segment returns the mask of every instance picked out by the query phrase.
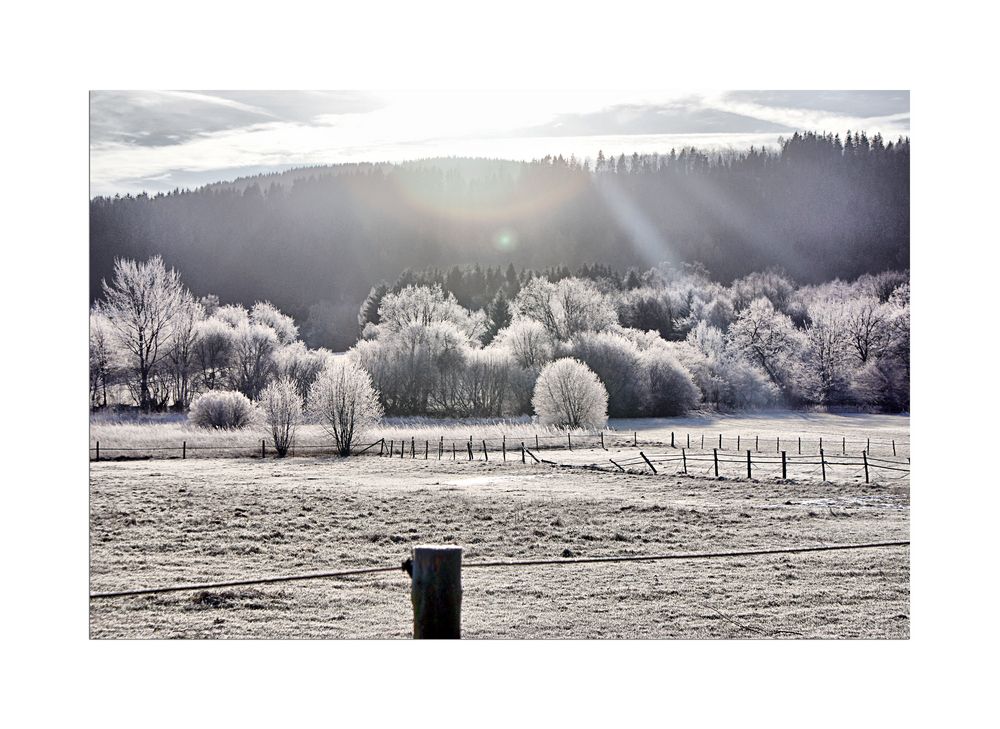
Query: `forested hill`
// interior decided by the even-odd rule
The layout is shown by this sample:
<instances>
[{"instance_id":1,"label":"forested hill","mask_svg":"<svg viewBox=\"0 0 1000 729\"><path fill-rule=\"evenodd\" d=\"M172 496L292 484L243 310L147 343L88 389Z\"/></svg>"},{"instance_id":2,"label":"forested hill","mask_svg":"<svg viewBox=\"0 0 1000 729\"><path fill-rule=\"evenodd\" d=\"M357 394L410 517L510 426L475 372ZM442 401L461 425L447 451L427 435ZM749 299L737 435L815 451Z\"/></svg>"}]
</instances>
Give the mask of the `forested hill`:
<instances>
[{"instance_id":1,"label":"forested hill","mask_svg":"<svg viewBox=\"0 0 1000 729\"><path fill-rule=\"evenodd\" d=\"M532 163L473 160L434 160L396 165L345 165L304 169L156 196L98 197L91 201L90 279L92 300L100 295L100 279L110 276L115 257L146 258L157 253L180 272L195 294L216 293L223 302L267 300L300 317L319 301L349 323L374 282L395 279L404 269L474 263L536 269L592 263L642 269L661 262L701 262L721 282L776 265L803 283L909 266L909 139L885 142L880 136L795 134L776 151L749 150L722 155L687 149L663 155L599 158L591 164L551 157Z\"/></svg>"}]
</instances>

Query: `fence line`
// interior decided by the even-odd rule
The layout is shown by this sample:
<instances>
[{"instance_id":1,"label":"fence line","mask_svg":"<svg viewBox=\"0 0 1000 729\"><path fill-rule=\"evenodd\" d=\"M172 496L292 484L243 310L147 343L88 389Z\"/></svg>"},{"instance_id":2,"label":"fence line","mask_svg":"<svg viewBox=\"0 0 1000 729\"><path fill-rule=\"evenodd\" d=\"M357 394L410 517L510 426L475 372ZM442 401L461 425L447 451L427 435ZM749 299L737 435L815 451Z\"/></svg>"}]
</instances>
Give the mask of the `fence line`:
<instances>
[{"instance_id":1,"label":"fence line","mask_svg":"<svg viewBox=\"0 0 1000 729\"><path fill-rule=\"evenodd\" d=\"M541 560L521 560L463 563L462 569L513 567L653 561L711 559L867 549L909 546L910 541L901 541L807 547L719 552L667 554L663 555L631 555L584 558L568 558ZM408 559L400 566L382 567L326 572L317 572L246 579L168 586L164 587L90 593L90 599L116 598L160 594L183 591L216 589L226 587L246 586L318 579L344 577L401 571L408 572Z\"/></svg>"}]
</instances>

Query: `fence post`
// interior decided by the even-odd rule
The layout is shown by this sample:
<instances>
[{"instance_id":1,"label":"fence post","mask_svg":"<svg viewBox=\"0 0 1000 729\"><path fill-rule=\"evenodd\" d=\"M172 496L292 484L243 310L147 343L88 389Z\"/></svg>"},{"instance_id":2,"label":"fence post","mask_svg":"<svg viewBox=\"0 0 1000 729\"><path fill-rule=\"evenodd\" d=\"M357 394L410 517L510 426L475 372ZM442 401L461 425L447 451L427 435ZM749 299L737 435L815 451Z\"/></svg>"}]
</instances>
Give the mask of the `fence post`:
<instances>
[{"instance_id":1,"label":"fence post","mask_svg":"<svg viewBox=\"0 0 1000 729\"><path fill-rule=\"evenodd\" d=\"M505 439L505 435L503 436L502 445L502 454L503 462L506 462L506 452Z\"/></svg>"},{"instance_id":2,"label":"fence post","mask_svg":"<svg viewBox=\"0 0 1000 729\"><path fill-rule=\"evenodd\" d=\"M865 475L865 484L869 483L869 474L867 458L867 450L863 452L864 467Z\"/></svg>"},{"instance_id":3,"label":"fence post","mask_svg":"<svg viewBox=\"0 0 1000 729\"><path fill-rule=\"evenodd\" d=\"M471 440L467 444L468 453L469 461L473 461L473 456Z\"/></svg>"},{"instance_id":4,"label":"fence post","mask_svg":"<svg viewBox=\"0 0 1000 729\"><path fill-rule=\"evenodd\" d=\"M536 451L539 447L539 441L537 433L534 435L535 439Z\"/></svg>"},{"instance_id":5,"label":"fence post","mask_svg":"<svg viewBox=\"0 0 1000 729\"><path fill-rule=\"evenodd\" d=\"M637 446L637 431L634 431L634 446L638 447Z\"/></svg>"},{"instance_id":6,"label":"fence post","mask_svg":"<svg viewBox=\"0 0 1000 729\"><path fill-rule=\"evenodd\" d=\"M609 459L610 462L618 468L620 472L625 472L625 469L621 467L621 465L616 462L612 459Z\"/></svg>"},{"instance_id":7,"label":"fence post","mask_svg":"<svg viewBox=\"0 0 1000 729\"><path fill-rule=\"evenodd\" d=\"M439 546L427 545L414 547L411 560L411 598L413 609L413 639L459 639L461 635L461 604L462 594L461 579L462 547L446 545Z\"/></svg>"},{"instance_id":8,"label":"fence post","mask_svg":"<svg viewBox=\"0 0 1000 729\"><path fill-rule=\"evenodd\" d=\"M401 458L402 460L405 456L405 439L401 441Z\"/></svg>"},{"instance_id":9,"label":"fence post","mask_svg":"<svg viewBox=\"0 0 1000 729\"><path fill-rule=\"evenodd\" d=\"M741 449L740 446L741 441L741 437L739 434L737 437L737 451Z\"/></svg>"},{"instance_id":10,"label":"fence post","mask_svg":"<svg viewBox=\"0 0 1000 729\"><path fill-rule=\"evenodd\" d=\"M779 436L777 437L776 438L776 451L780 453L780 436Z\"/></svg>"},{"instance_id":11,"label":"fence post","mask_svg":"<svg viewBox=\"0 0 1000 729\"><path fill-rule=\"evenodd\" d=\"M752 478L751 454L751 452L749 449L746 451L747 455L747 475L748 479Z\"/></svg>"},{"instance_id":12,"label":"fence post","mask_svg":"<svg viewBox=\"0 0 1000 729\"><path fill-rule=\"evenodd\" d=\"M604 440L604 434L603 429L600 433L601 445L602 449L606 450Z\"/></svg>"},{"instance_id":13,"label":"fence post","mask_svg":"<svg viewBox=\"0 0 1000 729\"><path fill-rule=\"evenodd\" d=\"M786 462L786 452L782 450L781 454L782 460L782 478L784 481L787 477Z\"/></svg>"},{"instance_id":14,"label":"fence post","mask_svg":"<svg viewBox=\"0 0 1000 729\"><path fill-rule=\"evenodd\" d=\"M823 449L821 447L820 452L821 460L822 478L823 482L827 482L826 481L825 458Z\"/></svg>"},{"instance_id":15,"label":"fence post","mask_svg":"<svg viewBox=\"0 0 1000 729\"><path fill-rule=\"evenodd\" d=\"M429 448L429 441L425 439L425 460L429 459L428 458Z\"/></svg>"},{"instance_id":16,"label":"fence post","mask_svg":"<svg viewBox=\"0 0 1000 729\"><path fill-rule=\"evenodd\" d=\"M801 455L801 436L799 436L798 439L798 454Z\"/></svg>"},{"instance_id":17,"label":"fence post","mask_svg":"<svg viewBox=\"0 0 1000 729\"><path fill-rule=\"evenodd\" d=\"M870 450L870 437L867 437L866 440L866 451Z\"/></svg>"},{"instance_id":18,"label":"fence post","mask_svg":"<svg viewBox=\"0 0 1000 729\"><path fill-rule=\"evenodd\" d=\"M95 460L98 461L100 460L100 445L99 441L100 440L96 441L96 453Z\"/></svg>"},{"instance_id":19,"label":"fence post","mask_svg":"<svg viewBox=\"0 0 1000 729\"><path fill-rule=\"evenodd\" d=\"M719 435L719 449L722 449L723 447L723 437L721 433Z\"/></svg>"},{"instance_id":20,"label":"fence post","mask_svg":"<svg viewBox=\"0 0 1000 729\"><path fill-rule=\"evenodd\" d=\"M896 456L896 451L895 442L893 438L892 442L892 446L893 456Z\"/></svg>"},{"instance_id":21,"label":"fence post","mask_svg":"<svg viewBox=\"0 0 1000 729\"><path fill-rule=\"evenodd\" d=\"M261 455L262 459L265 458L265 441L266 440L262 439L261 446Z\"/></svg>"},{"instance_id":22,"label":"fence post","mask_svg":"<svg viewBox=\"0 0 1000 729\"><path fill-rule=\"evenodd\" d=\"M687 442L687 448L690 449L690 434L688 433L686 434Z\"/></svg>"},{"instance_id":23,"label":"fence post","mask_svg":"<svg viewBox=\"0 0 1000 729\"><path fill-rule=\"evenodd\" d=\"M754 450L759 452L759 435L755 435L755 446Z\"/></svg>"},{"instance_id":24,"label":"fence post","mask_svg":"<svg viewBox=\"0 0 1000 729\"><path fill-rule=\"evenodd\" d=\"M671 431L671 448L673 448L675 447L674 442L674 433L675 432Z\"/></svg>"},{"instance_id":25,"label":"fence post","mask_svg":"<svg viewBox=\"0 0 1000 729\"><path fill-rule=\"evenodd\" d=\"M842 455L846 455L846 437L842 437Z\"/></svg>"},{"instance_id":26,"label":"fence post","mask_svg":"<svg viewBox=\"0 0 1000 729\"><path fill-rule=\"evenodd\" d=\"M704 449L704 434L702 434L701 437L701 448Z\"/></svg>"},{"instance_id":27,"label":"fence post","mask_svg":"<svg viewBox=\"0 0 1000 729\"><path fill-rule=\"evenodd\" d=\"M411 436L411 458L415 458L415 438Z\"/></svg>"},{"instance_id":28,"label":"fence post","mask_svg":"<svg viewBox=\"0 0 1000 729\"><path fill-rule=\"evenodd\" d=\"M719 470L718 463L717 450L713 448L713 455L714 465L715 477L718 478L719 476Z\"/></svg>"},{"instance_id":29,"label":"fence post","mask_svg":"<svg viewBox=\"0 0 1000 729\"><path fill-rule=\"evenodd\" d=\"M394 454L394 440L391 440L389 445L388 452L388 457L392 458Z\"/></svg>"},{"instance_id":30,"label":"fence post","mask_svg":"<svg viewBox=\"0 0 1000 729\"><path fill-rule=\"evenodd\" d=\"M571 450L572 450L571 438L571 434L569 433L567 433L568 443L568 449Z\"/></svg>"},{"instance_id":31,"label":"fence post","mask_svg":"<svg viewBox=\"0 0 1000 729\"><path fill-rule=\"evenodd\" d=\"M651 469L654 474L658 473L657 472L654 466L644 454L644 453L640 451L640 454L647 464Z\"/></svg>"},{"instance_id":32,"label":"fence post","mask_svg":"<svg viewBox=\"0 0 1000 729\"><path fill-rule=\"evenodd\" d=\"M525 464L525 448L523 440L521 443L521 454L522 464Z\"/></svg>"},{"instance_id":33,"label":"fence post","mask_svg":"<svg viewBox=\"0 0 1000 729\"><path fill-rule=\"evenodd\" d=\"M383 438L380 443L380 454L379 452L380 457L383 456L384 448L384 438Z\"/></svg>"},{"instance_id":34,"label":"fence post","mask_svg":"<svg viewBox=\"0 0 1000 729\"><path fill-rule=\"evenodd\" d=\"M823 449L823 440L821 436L819 439L819 446L821 453Z\"/></svg>"},{"instance_id":35,"label":"fence post","mask_svg":"<svg viewBox=\"0 0 1000 729\"><path fill-rule=\"evenodd\" d=\"M488 461L488 453L485 440L482 441L483 448L484 458L487 463Z\"/></svg>"},{"instance_id":36,"label":"fence post","mask_svg":"<svg viewBox=\"0 0 1000 729\"><path fill-rule=\"evenodd\" d=\"M182 459L186 459L186 441L182 441Z\"/></svg>"},{"instance_id":37,"label":"fence post","mask_svg":"<svg viewBox=\"0 0 1000 729\"><path fill-rule=\"evenodd\" d=\"M686 475L687 473L686 458L686 453L685 449L682 449L682 453L683 471Z\"/></svg>"},{"instance_id":38,"label":"fence post","mask_svg":"<svg viewBox=\"0 0 1000 729\"><path fill-rule=\"evenodd\" d=\"M455 443L453 439L452 448L453 461L456 460L456 452Z\"/></svg>"}]
</instances>

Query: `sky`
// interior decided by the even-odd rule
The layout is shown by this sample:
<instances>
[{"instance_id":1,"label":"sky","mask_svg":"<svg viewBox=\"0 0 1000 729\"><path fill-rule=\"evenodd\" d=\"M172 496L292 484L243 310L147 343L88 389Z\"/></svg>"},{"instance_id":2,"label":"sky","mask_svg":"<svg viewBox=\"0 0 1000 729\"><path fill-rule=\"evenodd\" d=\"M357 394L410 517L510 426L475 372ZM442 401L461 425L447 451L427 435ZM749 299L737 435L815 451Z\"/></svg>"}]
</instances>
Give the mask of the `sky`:
<instances>
[{"instance_id":1,"label":"sky","mask_svg":"<svg viewBox=\"0 0 1000 729\"><path fill-rule=\"evenodd\" d=\"M388 162L447 156L532 160L548 154L594 158L599 150L607 154L665 152L687 145L710 149L776 145L779 138L800 131L843 133L861 129L891 138L909 134L909 91L748 91L378 91L92 91L90 95L90 167L92 196L165 191L294 167L349 162Z\"/></svg>"}]
</instances>

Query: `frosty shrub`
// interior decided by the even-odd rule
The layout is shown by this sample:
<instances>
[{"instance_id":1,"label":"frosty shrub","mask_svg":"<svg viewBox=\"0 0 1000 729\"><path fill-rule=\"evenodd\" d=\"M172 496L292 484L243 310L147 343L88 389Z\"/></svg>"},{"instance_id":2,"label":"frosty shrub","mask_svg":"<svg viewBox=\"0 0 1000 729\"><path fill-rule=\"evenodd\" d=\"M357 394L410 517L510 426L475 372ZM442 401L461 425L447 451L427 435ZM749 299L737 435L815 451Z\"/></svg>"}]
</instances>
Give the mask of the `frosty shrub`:
<instances>
[{"instance_id":1,"label":"frosty shrub","mask_svg":"<svg viewBox=\"0 0 1000 729\"><path fill-rule=\"evenodd\" d=\"M538 370L553 359L553 346L550 335L544 325L535 319L519 318L512 321L509 326L499 331L494 340L493 345L507 349L513 357L517 365L523 368L534 368Z\"/></svg>"},{"instance_id":2,"label":"frosty shrub","mask_svg":"<svg viewBox=\"0 0 1000 729\"><path fill-rule=\"evenodd\" d=\"M273 355L279 345L278 335L269 327L258 324L241 324L234 329L232 364L230 371L230 378L233 388L253 399L258 399L260 394L272 377L274 368Z\"/></svg>"},{"instance_id":3,"label":"frosty shrub","mask_svg":"<svg viewBox=\"0 0 1000 729\"><path fill-rule=\"evenodd\" d=\"M332 437L341 456L349 456L353 445L364 432L374 426L381 420L383 412L378 395L373 386L371 377L366 370L349 359L341 358L332 362L319 376L310 388L309 399L309 410Z\"/></svg>"},{"instance_id":4,"label":"frosty shrub","mask_svg":"<svg viewBox=\"0 0 1000 729\"><path fill-rule=\"evenodd\" d=\"M665 347L654 347L642 353L641 360L648 379L649 395L645 410L646 414L654 416L672 416L681 415L698 405L702 394L689 373Z\"/></svg>"},{"instance_id":5,"label":"frosty shrub","mask_svg":"<svg viewBox=\"0 0 1000 729\"><path fill-rule=\"evenodd\" d=\"M190 407L189 420L199 427L221 429L240 429L251 425L254 420L255 410L253 405L247 397L241 393L233 391L208 391L195 398Z\"/></svg>"},{"instance_id":6,"label":"frosty shrub","mask_svg":"<svg viewBox=\"0 0 1000 729\"><path fill-rule=\"evenodd\" d=\"M279 457L285 457L294 438L296 429L301 419L302 411L302 399L298 391L297 384L288 378L281 378L269 384L262 392L259 403L266 423L271 428L272 441Z\"/></svg>"},{"instance_id":7,"label":"frosty shrub","mask_svg":"<svg viewBox=\"0 0 1000 729\"><path fill-rule=\"evenodd\" d=\"M567 277L554 284L543 278L536 277L526 283L511 304L511 312L514 318L526 318L540 322L554 339L566 340L583 331L604 331L617 324L618 319L613 305L592 280Z\"/></svg>"},{"instance_id":8,"label":"frosty shrub","mask_svg":"<svg viewBox=\"0 0 1000 729\"><path fill-rule=\"evenodd\" d=\"M206 389L212 390L221 386L228 377L235 344L235 333L232 327L225 321L214 316L198 323L197 328L194 354L199 373L200 385Z\"/></svg>"},{"instance_id":9,"label":"frosty shrub","mask_svg":"<svg viewBox=\"0 0 1000 729\"><path fill-rule=\"evenodd\" d=\"M596 375L583 363L571 358L563 358L546 365L542 370L536 382L532 404L542 424L552 424L571 428L584 427L599 428L607 422L607 391Z\"/></svg>"},{"instance_id":10,"label":"frosty shrub","mask_svg":"<svg viewBox=\"0 0 1000 729\"><path fill-rule=\"evenodd\" d=\"M609 417L636 417L643 414L649 394L649 382L646 370L641 360L639 348L632 341L616 333L585 332L575 337L569 346L568 353L582 362L597 375L607 391L607 408Z\"/></svg>"}]
</instances>

